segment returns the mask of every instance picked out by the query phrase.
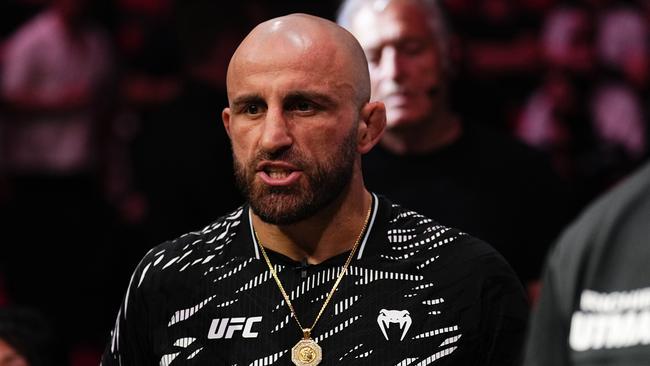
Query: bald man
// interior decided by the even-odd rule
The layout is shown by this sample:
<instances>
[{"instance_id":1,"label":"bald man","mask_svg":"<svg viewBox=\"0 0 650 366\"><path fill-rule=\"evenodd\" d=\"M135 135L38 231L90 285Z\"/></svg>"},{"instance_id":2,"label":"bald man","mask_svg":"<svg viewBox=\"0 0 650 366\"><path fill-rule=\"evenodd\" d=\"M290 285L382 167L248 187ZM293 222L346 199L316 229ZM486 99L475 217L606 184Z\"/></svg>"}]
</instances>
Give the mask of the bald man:
<instances>
[{"instance_id":1,"label":"bald man","mask_svg":"<svg viewBox=\"0 0 650 366\"><path fill-rule=\"evenodd\" d=\"M336 364L427 365L510 365L516 359L526 316L526 303L517 279L502 258L489 246L454 229L447 228L372 193L364 187L360 158L378 142L385 127L385 108L381 102L369 102L370 84L364 53L351 34L330 21L307 15L295 14L261 23L244 39L230 61L227 76L229 106L223 110L222 121L231 140L237 181L248 203L203 228L162 244L148 252L133 274L103 360L103 365L332 365Z\"/></svg>"}]
</instances>

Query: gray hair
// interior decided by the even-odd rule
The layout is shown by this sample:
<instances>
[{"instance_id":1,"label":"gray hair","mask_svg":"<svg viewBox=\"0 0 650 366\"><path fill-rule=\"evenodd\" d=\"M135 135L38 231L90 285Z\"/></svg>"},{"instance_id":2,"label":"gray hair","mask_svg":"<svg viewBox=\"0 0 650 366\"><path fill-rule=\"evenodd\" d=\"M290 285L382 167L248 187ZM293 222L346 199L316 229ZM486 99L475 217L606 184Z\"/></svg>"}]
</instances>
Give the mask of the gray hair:
<instances>
[{"instance_id":1,"label":"gray hair","mask_svg":"<svg viewBox=\"0 0 650 366\"><path fill-rule=\"evenodd\" d=\"M449 51L449 30L442 10L439 5L439 0L409 0L422 8L426 17L431 30L432 36L436 46L444 74L449 73L451 65ZM359 11L365 6L369 6L376 11L383 11L393 0L343 0L337 14L337 23L351 32L352 22Z\"/></svg>"}]
</instances>

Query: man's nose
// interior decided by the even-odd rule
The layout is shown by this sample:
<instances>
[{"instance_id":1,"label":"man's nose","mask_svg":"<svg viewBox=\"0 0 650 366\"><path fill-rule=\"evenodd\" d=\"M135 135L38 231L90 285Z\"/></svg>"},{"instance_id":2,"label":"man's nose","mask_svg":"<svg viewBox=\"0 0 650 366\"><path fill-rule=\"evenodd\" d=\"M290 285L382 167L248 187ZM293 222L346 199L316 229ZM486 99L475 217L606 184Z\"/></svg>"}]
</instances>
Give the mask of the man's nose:
<instances>
[{"instance_id":1,"label":"man's nose","mask_svg":"<svg viewBox=\"0 0 650 366\"><path fill-rule=\"evenodd\" d=\"M380 62L380 69L382 78L396 81L400 81L404 74L404 67L401 56L397 49L393 47L385 47L382 51Z\"/></svg>"},{"instance_id":2,"label":"man's nose","mask_svg":"<svg viewBox=\"0 0 650 366\"><path fill-rule=\"evenodd\" d=\"M265 117L260 144L262 149L271 153L280 151L292 145L293 143L293 137L290 128L289 122L287 119L282 108L269 108Z\"/></svg>"}]
</instances>

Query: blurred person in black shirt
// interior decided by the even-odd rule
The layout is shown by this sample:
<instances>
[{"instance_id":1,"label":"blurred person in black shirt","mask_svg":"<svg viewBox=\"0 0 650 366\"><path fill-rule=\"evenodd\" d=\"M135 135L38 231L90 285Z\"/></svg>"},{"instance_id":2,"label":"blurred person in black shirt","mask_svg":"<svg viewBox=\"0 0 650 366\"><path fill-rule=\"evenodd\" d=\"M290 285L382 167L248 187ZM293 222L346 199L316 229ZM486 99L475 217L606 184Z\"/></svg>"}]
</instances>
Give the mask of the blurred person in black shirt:
<instances>
[{"instance_id":1,"label":"blurred person in black shirt","mask_svg":"<svg viewBox=\"0 0 650 366\"><path fill-rule=\"evenodd\" d=\"M358 38L367 55L372 85L372 99L385 102L387 110L387 130L379 146L364 157L364 175L369 187L394 199L407 207L423 213L447 225L456 227L489 242L508 260L525 284L538 278L545 252L567 217L566 191L542 156L512 139L474 124L464 122L450 109L448 84L451 76L448 36L444 18L435 1L395 0L391 1L349 0L342 5L338 21Z\"/></svg>"},{"instance_id":2,"label":"blurred person in black shirt","mask_svg":"<svg viewBox=\"0 0 650 366\"><path fill-rule=\"evenodd\" d=\"M607 365L612 366L645 365L650 359L650 272L647 267L650 262L650 228L648 219L650 215L650 164L647 163L611 190L594 201L563 233L547 259L539 302L533 314L526 350L525 366Z\"/></svg>"}]
</instances>

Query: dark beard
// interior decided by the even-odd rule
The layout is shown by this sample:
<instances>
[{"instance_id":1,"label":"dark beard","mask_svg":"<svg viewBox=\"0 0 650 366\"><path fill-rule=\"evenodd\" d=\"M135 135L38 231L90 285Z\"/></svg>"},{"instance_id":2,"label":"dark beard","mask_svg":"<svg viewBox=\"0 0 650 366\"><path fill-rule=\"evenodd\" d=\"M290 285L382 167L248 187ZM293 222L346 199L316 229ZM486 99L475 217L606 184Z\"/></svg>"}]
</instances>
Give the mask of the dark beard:
<instances>
[{"instance_id":1,"label":"dark beard","mask_svg":"<svg viewBox=\"0 0 650 366\"><path fill-rule=\"evenodd\" d=\"M256 158L250 163L247 170L234 156L235 179L239 188L248 201L254 213L267 223L278 225L286 225L296 223L312 216L321 209L334 201L350 183L356 156L356 128L354 128L341 145L338 151L331 158L320 164L311 163L303 159L304 155L292 148L274 153L260 152ZM288 187L270 187L259 184L254 184L256 164L262 160L280 160L289 162L303 170L303 174L307 181L307 186L299 185Z\"/></svg>"}]
</instances>

